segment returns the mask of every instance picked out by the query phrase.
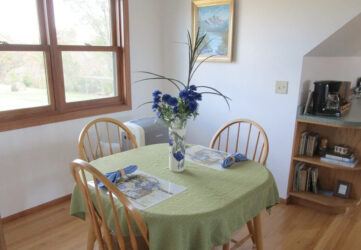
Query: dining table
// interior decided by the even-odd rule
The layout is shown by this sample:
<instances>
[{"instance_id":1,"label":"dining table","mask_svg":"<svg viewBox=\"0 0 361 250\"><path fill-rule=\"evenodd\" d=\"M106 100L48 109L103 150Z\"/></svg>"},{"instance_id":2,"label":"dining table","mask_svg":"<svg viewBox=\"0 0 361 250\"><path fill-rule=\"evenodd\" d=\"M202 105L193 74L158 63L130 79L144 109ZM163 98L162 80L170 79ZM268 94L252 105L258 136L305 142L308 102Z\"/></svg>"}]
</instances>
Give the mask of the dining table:
<instances>
[{"instance_id":1,"label":"dining table","mask_svg":"<svg viewBox=\"0 0 361 250\"><path fill-rule=\"evenodd\" d=\"M265 209L269 210L279 202L279 196L277 187L272 174L266 167L254 161L250 160L235 163L223 171L212 169L189 161L185 161L185 172L171 172L168 167L169 153L168 144L153 144L103 157L89 163L103 173L107 173L131 165L137 165L139 170L167 181L185 187L185 190L148 208L138 210L148 227L150 247L151 250L207 250L230 242L232 234L261 213ZM70 214L84 220L87 210L79 188L75 185L73 190L70 210ZM107 224L111 231L115 229L110 205L104 208L107 218ZM256 231L261 232L261 223L257 223ZM120 211L123 205L119 202ZM258 240L262 241L260 234Z\"/></svg>"}]
</instances>

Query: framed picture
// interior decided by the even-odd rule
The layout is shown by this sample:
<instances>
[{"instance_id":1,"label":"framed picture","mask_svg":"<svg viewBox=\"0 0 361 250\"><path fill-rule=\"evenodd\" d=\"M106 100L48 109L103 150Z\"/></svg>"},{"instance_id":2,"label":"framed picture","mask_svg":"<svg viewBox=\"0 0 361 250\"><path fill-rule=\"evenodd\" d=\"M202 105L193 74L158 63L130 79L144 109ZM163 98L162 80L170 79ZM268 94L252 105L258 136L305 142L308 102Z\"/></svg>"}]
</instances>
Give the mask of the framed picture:
<instances>
[{"instance_id":1,"label":"framed picture","mask_svg":"<svg viewBox=\"0 0 361 250\"><path fill-rule=\"evenodd\" d=\"M336 196L344 198L349 198L350 191L351 185L351 183L344 182L342 181L338 181L337 184L335 192L335 196Z\"/></svg>"},{"instance_id":2,"label":"framed picture","mask_svg":"<svg viewBox=\"0 0 361 250\"><path fill-rule=\"evenodd\" d=\"M233 21L234 11L234 0L192 0L192 29L193 41L199 27L200 35L207 33L205 40L208 46L204 46L198 51L199 55L198 62L212 55L207 61L220 62L231 62L232 58Z\"/></svg>"}]
</instances>

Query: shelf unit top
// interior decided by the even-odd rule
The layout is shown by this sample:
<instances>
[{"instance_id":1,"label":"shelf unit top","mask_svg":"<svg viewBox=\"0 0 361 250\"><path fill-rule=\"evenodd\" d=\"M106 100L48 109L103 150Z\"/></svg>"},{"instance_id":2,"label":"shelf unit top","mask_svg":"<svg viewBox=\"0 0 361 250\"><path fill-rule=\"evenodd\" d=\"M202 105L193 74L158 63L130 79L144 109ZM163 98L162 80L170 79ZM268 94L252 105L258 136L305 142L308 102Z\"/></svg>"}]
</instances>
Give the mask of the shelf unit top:
<instances>
[{"instance_id":1,"label":"shelf unit top","mask_svg":"<svg viewBox=\"0 0 361 250\"><path fill-rule=\"evenodd\" d=\"M352 102L350 110L343 116L341 117L327 117L311 115L307 114L308 115L303 115L303 106L299 106L297 114L297 120L308 121L312 123L321 123L329 125L339 126L352 127L357 127L361 128L361 99L359 98L360 99L355 99L350 102Z\"/></svg>"}]
</instances>

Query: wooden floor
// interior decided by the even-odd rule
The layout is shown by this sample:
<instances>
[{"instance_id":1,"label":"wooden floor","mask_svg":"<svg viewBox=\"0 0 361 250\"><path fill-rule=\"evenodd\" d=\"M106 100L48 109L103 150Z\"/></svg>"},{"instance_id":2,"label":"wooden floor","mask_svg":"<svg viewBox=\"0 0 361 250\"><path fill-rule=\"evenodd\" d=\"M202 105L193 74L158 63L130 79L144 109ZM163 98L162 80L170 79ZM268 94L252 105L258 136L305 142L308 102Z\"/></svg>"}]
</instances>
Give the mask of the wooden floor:
<instances>
[{"instance_id":1,"label":"wooden floor","mask_svg":"<svg viewBox=\"0 0 361 250\"><path fill-rule=\"evenodd\" d=\"M354 250L361 249L361 208L355 209L344 215L332 215L319 212L314 210L293 205L283 205L281 204L272 209L271 216L264 212L262 216L264 245L264 249L283 249L287 250L306 249L325 249L329 250L334 249L340 250L341 249ZM8 223L4 225L5 239L9 250L36 249L36 250L49 249L63 250L78 249L86 249L87 223L69 216L69 202L65 202L50 208ZM249 242L240 249L251 249L253 245ZM245 229L235 233L235 237L246 233Z\"/></svg>"}]
</instances>

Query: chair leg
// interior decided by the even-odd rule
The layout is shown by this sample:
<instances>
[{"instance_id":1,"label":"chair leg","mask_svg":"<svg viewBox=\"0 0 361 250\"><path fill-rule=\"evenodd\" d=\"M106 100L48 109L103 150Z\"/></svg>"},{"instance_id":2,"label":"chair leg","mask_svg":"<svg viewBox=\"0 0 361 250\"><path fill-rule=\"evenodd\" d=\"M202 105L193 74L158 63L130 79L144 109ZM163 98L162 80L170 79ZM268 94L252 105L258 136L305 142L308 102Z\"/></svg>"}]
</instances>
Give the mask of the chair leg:
<instances>
[{"instance_id":1,"label":"chair leg","mask_svg":"<svg viewBox=\"0 0 361 250\"><path fill-rule=\"evenodd\" d=\"M92 229L92 226L89 226L88 234L87 249L88 250L93 250L94 248L95 243L96 239L96 238Z\"/></svg>"},{"instance_id":2,"label":"chair leg","mask_svg":"<svg viewBox=\"0 0 361 250\"><path fill-rule=\"evenodd\" d=\"M225 245L224 243L222 250L229 250L230 249L230 245L231 244L227 243Z\"/></svg>"},{"instance_id":3,"label":"chair leg","mask_svg":"<svg viewBox=\"0 0 361 250\"><path fill-rule=\"evenodd\" d=\"M261 213L260 213L253 219L255 232L256 244L257 250L263 250L263 240L262 235L261 218Z\"/></svg>"},{"instance_id":4,"label":"chair leg","mask_svg":"<svg viewBox=\"0 0 361 250\"><path fill-rule=\"evenodd\" d=\"M252 238L251 238L254 245L256 243L256 239L255 237L253 224L251 219L250 221L247 222L247 225L249 233L250 234L252 235Z\"/></svg>"}]
</instances>

